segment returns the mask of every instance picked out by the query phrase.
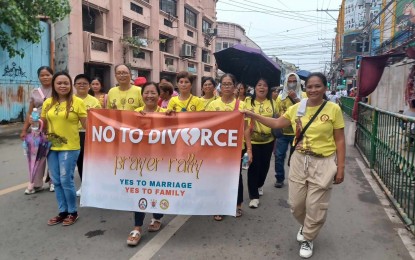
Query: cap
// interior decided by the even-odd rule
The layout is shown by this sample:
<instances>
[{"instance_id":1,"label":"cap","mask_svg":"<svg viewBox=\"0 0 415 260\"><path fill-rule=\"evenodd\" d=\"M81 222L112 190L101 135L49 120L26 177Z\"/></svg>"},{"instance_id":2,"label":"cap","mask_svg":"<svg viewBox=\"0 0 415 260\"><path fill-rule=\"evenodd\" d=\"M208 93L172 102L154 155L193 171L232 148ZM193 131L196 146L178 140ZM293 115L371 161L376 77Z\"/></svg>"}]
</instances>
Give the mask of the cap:
<instances>
[{"instance_id":1,"label":"cap","mask_svg":"<svg viewBox=\"0 0 415 260\"><path fill-rule=\"evenodd\" d=\"M139 86L141 86L145 84L146 82L147 84L147 81L145 77L137 77L134 82L134 85Z\"/></svg>"}]
</instances>

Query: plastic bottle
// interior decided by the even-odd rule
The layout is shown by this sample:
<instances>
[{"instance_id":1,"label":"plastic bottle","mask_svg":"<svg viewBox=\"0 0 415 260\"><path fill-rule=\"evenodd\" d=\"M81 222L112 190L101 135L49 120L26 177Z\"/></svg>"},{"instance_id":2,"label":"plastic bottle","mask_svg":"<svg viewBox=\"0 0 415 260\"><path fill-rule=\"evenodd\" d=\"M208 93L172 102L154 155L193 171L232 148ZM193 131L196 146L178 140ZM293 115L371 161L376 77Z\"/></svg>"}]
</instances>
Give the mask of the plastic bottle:
<instances>
[{"instance_id":1,"label":"plastic bottle","mask_svg":"<svg viewBox=\"0 0 415 260\"><path fill-rule=\"evenodd\" d=\"M248 161L249 163L249 158L248 153L245 153L242 158L242 169L246 169L245 170L249 168L249 164Z\"/></svg>"},{"instance_id":2,"label":"plastic bottle","mask_svg":"<svg viewBox=\"0 0 415 260\"><path fill-rule=\"evenodd\" d=\"M32 122L31 127L32 131L37 131L39 128L39 122L40 116L38 111L37 108L33 108L33 110L31 114L32 120Z\"/></svg>"}]
</instances>

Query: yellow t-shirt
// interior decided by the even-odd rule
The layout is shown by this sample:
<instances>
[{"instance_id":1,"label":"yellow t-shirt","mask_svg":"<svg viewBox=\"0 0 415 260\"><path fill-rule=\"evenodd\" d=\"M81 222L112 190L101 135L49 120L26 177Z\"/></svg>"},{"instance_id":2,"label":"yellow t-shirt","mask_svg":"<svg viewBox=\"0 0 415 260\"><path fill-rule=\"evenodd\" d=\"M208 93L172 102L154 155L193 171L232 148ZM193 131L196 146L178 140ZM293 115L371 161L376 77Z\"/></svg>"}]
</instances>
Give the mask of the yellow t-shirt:
<instances>
[{"instance_id":1,"label":"yellow t-shirt","mask_svg":"<svg viewBox=\"0 0 415 260\"><path fill-rule=\"evenodd\" d=\"M333 129L339 129L344 128L345 125L341 109L338 105L332 102L328 102L306 131L302 139L296 148L299 152L308 153L319 157L323 156L326 157L332 155L336 150L336 146L333 133ZM287 119L291 121L292 126L299 135L303 127L305 127L312 117L318 110L320 106L312 107L307 107L305 116L304 114L299 121L297 115L297 110L299 106L299 102L295 105L290 107L283 116Z\"/></svg>"},{"instance_id":2,"label":"yellow t-shirt","mask_svg":"<svg viewBox=\"0 0 415 260\"><path fill-rule=\"evenodd\" d=\"M184 101L180 100L178 96L172 97L169 102L167 108L169 110L170 110L178 112L190 112L201 111L205 110L203 102L199 98L192 95L190 95L190 97ZM189 103L189 99L191 99L190 101Z\"/></svg>"},{"instance_id":3,"label":"yellow t-shirt","mask_svg":"<svg viewBox=\"0 0 415 260\"><path fill-rule=\"evenodd\" d=\"M281 116L282 115L286 112L288 108L294 105L292 101L287 97L286 99L282 100L281 101L281 96L280 94L277 98L276 105L276 113ZM284 127L282 131L284 135L294 135L294 132L292 126L285 128ZM305 92L301 92L301 98L307 98L307 96Z\"/></svg>"},{"instance_id":4,"label":"yellow t-shirt","mask_svg":"<svg viewBox=\"0 0 415 260\"><path fill-rule=\"evenodd\" d=\"M255 120L253 122L253 131L251 135L251 143L256 144L265 144L274 141L274 138L271 132L271 128L262 124ZM252 111L257 114L267 117L273 117L274 111L276 111L276 103L271 101L267 99L261 103L255 99L254 104L256 106L252 106L251 102L252 98L247 98L245 103L246 105L246 109ZM262 138L255 140L255 136L259 136Z\"/></svg>"},{"instance_id":5,"label":"yellow t-shirt","mask_svg":"<svg viewBox=\"0 0 415 260\"><path fill-rule=\"evenodd\" d=\"M236 99L235 99L230 103L224 103L221 98L218 98L210 103L207 107L205 111L218 111L227 112L234 111L235 109L236 103ZM239 105L238 109L239 111L243 111L246 107L244 102L243 101L239 101ZM243 139L243 145L242 150L245 149L245 142ZM245 118L245 121L247 121L249 126L249 122L248 118Z\"/></svg>"},{"instance_id":6,"label":"yellow t-shirt","mask_svg":"<svg viewBox=\"0 0 415 260\"><path fill-rule=\"evenodd\" d=\"M200 97L200 100L203 102L204 106L205 111L207 107L212 101L213 101L217 99L219 97L214 96L213 97L209 99L205 99L204 97Z\"/></svg>"},{"instance_id":7,"label":"yellow t-shirt","mask_svg":"<svg viewBox=\"0 0 415 260\"><path fill-rule=\"evenodd\" d=\"M74 150L80 150L80 143L78 131L78 125L80 118L87 118L87 111L83 100L73 95L73 102L67 119L66 116L66 110L67 102L57 103L51 107L52 102L52 98L48 98L44 103L42 109L42 118L47 118L48 132L48 138L52 143L51 150L59 151Z\"/></svg>"},{"instance_id":8,"label":"yellow t-shirt","mask_svg":"<svg viewBox=\"0 0 415 260\"><path fill-rule=\"evenodd\" d=\"M165 112L168 110L163 108L162 108L158 106L155 112ZM144 106L143 106L141 107L140 107L134 110L136 112L140 112L144 110Z\"/></svg>"},{"instance_id":9,"label":"yellow t-shirt","mask_svg":"<svg viewBox=\"0 0 415 260\"><path fill-rule=\"evenodd\" d=\"M109 109L128 110L132 111L139 107L144 106L144 105L141 93L141 88L137 87L138 86L131 85L129 89L125 91L121 91L118 87L112 87L108 93L107 104L107 108Z\"/></svg>"},{"instance_id":10,"label":"yellow t-shirt","mask_svg":"<svg viewBox=\"0 0 415 260\"><path fill-rule=\"evenodd\" d=\"M84 99L81 98L83 101L85 105L87 110L89 110L91 108L102 108L99 100L93 96L88 94ZM85 129L83 129L81 123L79 122L78 126L80 131L85 131Z\"/></svg>"}]
</instances>

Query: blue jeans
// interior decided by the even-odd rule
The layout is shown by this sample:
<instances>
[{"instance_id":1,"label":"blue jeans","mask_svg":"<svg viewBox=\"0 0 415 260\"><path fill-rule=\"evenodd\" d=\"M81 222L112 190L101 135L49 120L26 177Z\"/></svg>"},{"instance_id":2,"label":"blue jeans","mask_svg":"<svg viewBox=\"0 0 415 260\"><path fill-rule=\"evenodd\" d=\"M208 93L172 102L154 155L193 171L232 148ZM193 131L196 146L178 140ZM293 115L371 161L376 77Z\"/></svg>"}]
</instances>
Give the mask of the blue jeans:
<instances>
[{"instance_id":1,"label":"blue jeans","mask_svg":"<svg viewBox=\"0 0 415 260\"><path fill-rule=\"evenodd\" d=\"M74 181L74 172L76 165L77 160L80 152L79 150L72 150L70 151L50 151L47 157L48 166L51 176L52 181L55 187L55 193L58 204L59 213L69 213L69 214L77 212L76 197L76 191Z\"/></svg>"},{"instance_id":2,"label":"blue jeans","mask_svg":"<svg viewBox=\"0 0 415 260\"><path fill-rule=\"evenodd\" d=\"M275 148L275 169L276 175L275 173L276 181L278 182L282 182L285 180L284 161L285 163L286 154L288 149L292 144L294 137L294 135L283 135L283 137L279 138L277 138Z\"/></svg>"}]
</instances>

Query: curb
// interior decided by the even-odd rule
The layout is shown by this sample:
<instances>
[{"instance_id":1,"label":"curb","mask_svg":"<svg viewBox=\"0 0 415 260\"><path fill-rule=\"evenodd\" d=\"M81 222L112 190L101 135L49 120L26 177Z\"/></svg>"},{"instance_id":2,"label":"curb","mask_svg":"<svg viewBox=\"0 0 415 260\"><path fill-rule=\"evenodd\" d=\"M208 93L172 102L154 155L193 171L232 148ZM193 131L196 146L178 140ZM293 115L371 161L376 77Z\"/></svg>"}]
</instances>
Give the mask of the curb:
<instances>
[{"instance_id":1,"label":"curb","mask_svg":"<svg viewBox=\"0 0 415 260\"><path fill-rule=\"evenodd\" d=\"M0 125L0 136L11 135L17 134L18 135L20 133L23 126L23 124L22 122L18 122L16 123L12 123L4 125Z\"/></svg>"}]
</instances>

